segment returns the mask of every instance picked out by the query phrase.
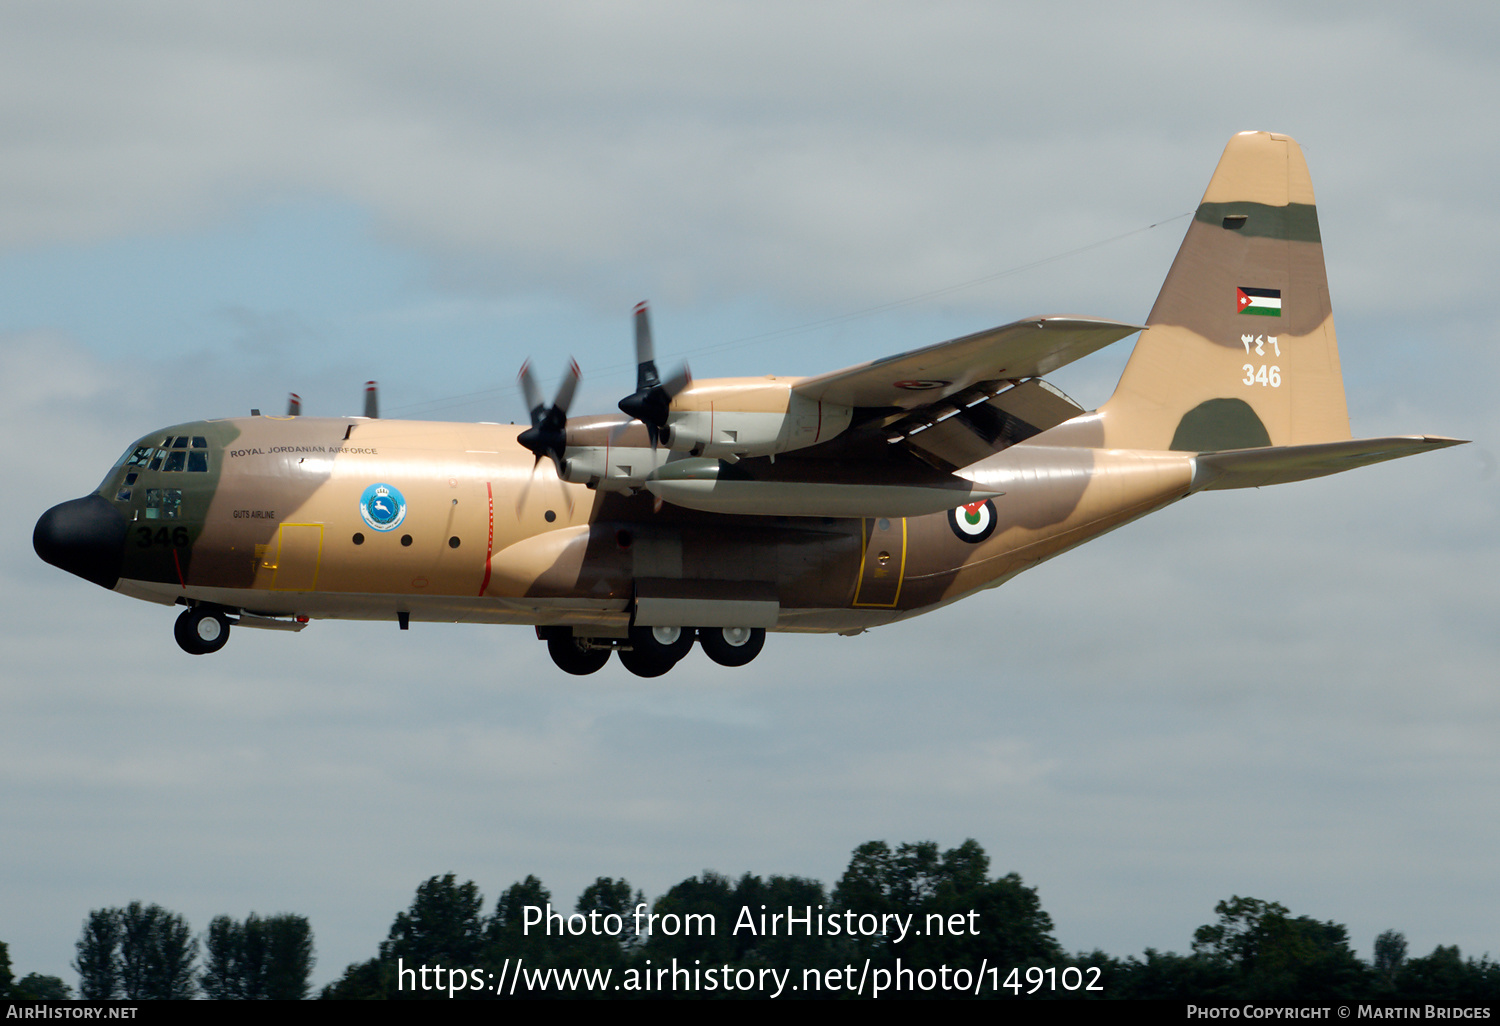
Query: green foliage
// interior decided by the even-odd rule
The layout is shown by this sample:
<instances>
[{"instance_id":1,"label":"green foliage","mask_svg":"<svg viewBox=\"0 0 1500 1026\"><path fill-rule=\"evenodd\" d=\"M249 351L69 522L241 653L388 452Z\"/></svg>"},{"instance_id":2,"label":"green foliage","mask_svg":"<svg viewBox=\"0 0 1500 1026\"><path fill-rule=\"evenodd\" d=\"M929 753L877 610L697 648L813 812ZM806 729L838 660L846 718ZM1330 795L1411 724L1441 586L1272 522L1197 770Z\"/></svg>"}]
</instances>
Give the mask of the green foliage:
<instances>
[{"instance_id":1,"label":"green foliage","mask_svg":"<svg viewBox=\"0 0 1500 1026\"><path fill-rule=\"evenodd\" d=\"M122 992L126 1000L176 1000L192 998L196 992L194 968L197 952L197 942L184 918L155 904L145 905L137 901L117 911L120 925L120 949L119 972Z\"/></svg>"},{"instance_id":2,"label":"green foliage","mask_svg":"<svg viewBox=\"0 0 1500 1026\"><path fill-rule=\"evenodd\" d=\"M991 877L989 857L975 840L944 851L931 841L892 845L880 840L859 845L830 895L816 879L745 874L736 880L709 870L683 880L651 903L656 925L644 940L635 933L635 909L646 900L625 881L602 876L585 888L572 909L592 921L582 933L568 927L568 913L553 907L550 925L535 912L527 929L527 908L546 911L553 897L539 879L531 875L503 890L491 916L484 917L478 887L449 875L424 882L408 911L399 913L377 957L351 966L322 992L327 998L448 997L447 990L397 988L396 958L408 968L440 965L498 981L503 967L612 970L614 980L672 965L736 970L790 970L796 983L804 970L840 970L869 958L873 967L975 969L984 964L1003 982L1010 970L1079 968L1085 981L1102 983L1103 991L1070 996L1179 1001L1345 1003L1375 999L1493 1003L1500 999L1500 963L1462 958L1456 948L1439 948L1425 958L1407 958L1405 938L1391 930L1377 937L1372 966L1353 955L1345 926L1294 915L1280 903L1236 895L1215 905L1216 921L1195 930L1190 955L1150 950L1121 960L1099 950L1070 957L1060 950L1038 893L1014 873ZM899 917L909 930L903 941L895 928L869 937L807 927L805 923L847 922L845 912L878 923L882 916ZM525 993L527 997L606 997L586 990ZM210 966L214 964L214 928L209 929ZM797 930L787 930L788 912L799 919ZM798 996L844 996L835 990ZM684 991L676 996L705 997L713 994ZM928 991L905 996L956 996ZM460 997L495 996L460 990Z\"/></svg>"},{"instance_id":3,"label":"green foliage","mask_svg":"<svg viewBox=\"0 0 1500 1026\"><path fill-rule=\"evenodd\" d=\"M1488 956L1478 959L1462 959L1458 946L1437 946L1431 955L1406 960L1395 976L1396 990L1402 1000L1419 1001L1441 1001L1480 1004L1493 1004L1500 1001L1500 964L1489 960Z\"/></svg>"},{"instance_id":4,"label":"green foliage","mask_svg":"<svg viewBox=\"0 0 1500 1026\"><path fill-rule=\"evenodd\" d=\"M1199 928L1194 935L1193 951L1213 966L1231 970L1229 988L1236 999L1263 1000L1349 1001L1369 992L1368 970L1349 948L1346 927L1332 922L1320 922L1305 916L1293 918L1281 904L1236 896L1215 906L1220 921Z\"/></svg>"},{"instance_id":5,"label":"green foliage","mask_svg":"<svg viewBox=\"0 0 1500 1026\"><path fill-rule=\"evenodd\" d=\"M120 996L120 966L119 961L120 925L118 909L98 909L90 912L85 920L80 937L76 944L76 956L73 967L80 975L80 999L88 1001L112 1000Z\"/></svg>"},{"instance_id":6,"label":"green foliage","mask_svg":"<svg viewBox=\"0 0 1500 1026\"><path fill-rule=\"evenodd\" d=\"M1407 943L1403 934L1393 930L1388 930L1381 933L1374 942L1372 969L1382 989L1394 990L1396 974L1400 971L1406 960Z\"/></svg>"},{"instance_id":7,"label":"green foliage","mask_svg":"<svg viewBox=\"0 0 1500 1026\"><path fill-rule=\"evenodd\" d=\"M868 842L856 849L832 896L835 908L863 915L909 916L910 934L904 941L890 935L856 938L854 945L860 957L870 957L878 967L891 968L899 957L904 965L997 966L1006 971L1015 966L1060 964L1063 955L1052 934L1053 925L1034 888L1027 888L1015 873L990 880L988 856L973 839L943 853L934 842L906 843L893 850L883 841Z\"/></svg>"},{"instance_id":8,"label":"green foliage","mask_svg":"<svg viewBox=\"0 0 1500 1026\"><path fill-rule=\"evenodd\" d=\"M434 876L420 886L409 911L398 914L382 950L382 957L390 962L400 957L406 962L457 967L467 967L476 964L484 943L483 900L477 886L471 881L458 885L453 873L440 877Z\"/></svg>"},{"instance_id":9,"label":"green foliage","mask_svg":"<svg viewBox=\"0 0 1500 1026\"><path fill-rule=\"evenodd\" d=\"M51 1001L72 1000L72 989L59 977L34 973L30 973L15 984L12 994L15 1000L34 1000Z\"/></svg>"},{"instance_id":10,"label":"green foliage","mask_svg":"<svg viewBox=\"0 0 1500 1026\"><path fill-rule=\"evenodd\" d=\"M698 958L707 963L734 962L735 940L729 928L740 909L734 900L734 885L728 877L706 870L701 876L691 877L675 885L655 902L651 911L660 917L645 946L646 953L657 962ZM706 932L710 922L717 927L713 934Z\"/></svg>"},{"instance_id":11,"label":"green foliage","mask_svg":"<svg viewBox=\"0 0 1500 1026\"><path fill-rule=\"evenodd\" d=\"M222 915L214 919L205 935L206 964L199 981L206 995L214 999L275 1000L298 1000L306 998L314 959L311 927L304 917L287 914L276 915L263 919L253 912L242 924Z\"/></svg>"},{"instance_id":12,"label":"green foliage","mask_svg":"<svg viewBox=\"0 0 1500 1026\"><path fill-rule=\"evenodd\" d=\"M339 980L325 986L319 997L325 1000L383 1000L390 996L395 987L390 975L386 971L386 965L378 958L373 958L365 962L349 965Z\"/></svg>"},{"instance_id":13,"label":"green foliage","mask_svg":"<svg viewBox=\"0 0 1500 1026\"><path fill-rule=\"evenodd\" d=\"M0 998L10 998L13 990L14 978L7 944L0 941Z\"/></svg>"},{"instance_id":14,"label":"green foliage","mask_svg":"<svg viewBox=\"0 0 1500 1026\"><path fill-rule=\"evenodd\" d=\"M196 993L195 967L198 943L184 918L155 904L145 905L138 901L123 908L98 909L89 912L77 943L74 967L80 974L80 998L84 1000L108 1000L122 997L128 1000L176 1000L192 998Z\"/></svg>"}]
</instances>

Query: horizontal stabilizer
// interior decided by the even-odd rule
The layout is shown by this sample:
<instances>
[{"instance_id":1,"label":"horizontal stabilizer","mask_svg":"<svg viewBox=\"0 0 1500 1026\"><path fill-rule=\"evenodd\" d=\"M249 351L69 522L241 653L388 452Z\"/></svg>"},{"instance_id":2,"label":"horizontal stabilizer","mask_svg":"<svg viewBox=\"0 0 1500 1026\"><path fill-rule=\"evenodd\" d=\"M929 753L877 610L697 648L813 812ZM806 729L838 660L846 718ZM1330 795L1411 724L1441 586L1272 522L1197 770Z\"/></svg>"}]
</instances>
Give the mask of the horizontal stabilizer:
<instances>
[{"instance_id":1,"label":"horizontal stabilizer","mask_svg":"<svg viewBox=\"0 0 1500 1026\"><path fill-rule=\"evenodd\" d=\"M1459 444L1466 444L1465 440L1436 436L1394 436L1381 438L1348 440L1313 444L1220 451L1197 456L1192 491L1254 487L1306 480Z\"/></svg>"}]
</instances>

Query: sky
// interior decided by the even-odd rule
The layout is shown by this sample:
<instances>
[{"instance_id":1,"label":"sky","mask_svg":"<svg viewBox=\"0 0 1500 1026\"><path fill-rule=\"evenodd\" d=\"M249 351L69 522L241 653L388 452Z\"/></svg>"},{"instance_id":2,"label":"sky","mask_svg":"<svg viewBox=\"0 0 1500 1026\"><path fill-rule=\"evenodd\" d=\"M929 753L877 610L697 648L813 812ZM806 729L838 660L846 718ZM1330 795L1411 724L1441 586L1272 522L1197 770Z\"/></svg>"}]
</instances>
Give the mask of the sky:
<instances>
[{"instance_id":1,"label":"sky","mask_svg":"<svg viewBox=\"0 0 1500 1026\"><path fill-rule=\"evenodd\" d=\"M1038 892L1068 951L1186 950L1218 900L1249 895L1343 925L1366 958L1379 931L1402 930L1414 955L1456 943L1465 955L1500 954L1493 910L1500 905L1500 491L1496 477L1497 321L1487 297L1499 267L1500 12L1475 4L1057 4L1042 12L986 3L469 3L14 3L0 11L0 406L14 491L0 513L15 543L0 555L0 931L16 970L64 977L87 911L141 899L183 913L200 932L215 915L301 913L315 930L318 986L370 956L422 880L452 871L487 897L533 873L568 907L596 876L624 877L651 896L702 870L836 880L861 842L972 839ZM365 379L379 379L384 416L507 421L524 416L514 374L529 356L546 384L575 356L585 374L574 411L606 412L633 387L630 307L651 300L659 362L690 361L695 375L814 374L1040 313L1143 320L1227 138L1249 128L1297 137L1314 179L1354 435L1442 434L1474 443L1314 482L1193 497L947 609L857 637L773 635L753 665L727 671L695 653L664 678L565 677L526 628L320 622L298 635L240 630L217 656L187 657L172 642L173 611L115 595L40 562L27 541L44 509L92 490L128 442L165 424L280 408L295 390L310 415L357 413ZM1105 401L1129 353L1127 340L1051 378L1087 408Z\"/></svg>"}]
</instances>

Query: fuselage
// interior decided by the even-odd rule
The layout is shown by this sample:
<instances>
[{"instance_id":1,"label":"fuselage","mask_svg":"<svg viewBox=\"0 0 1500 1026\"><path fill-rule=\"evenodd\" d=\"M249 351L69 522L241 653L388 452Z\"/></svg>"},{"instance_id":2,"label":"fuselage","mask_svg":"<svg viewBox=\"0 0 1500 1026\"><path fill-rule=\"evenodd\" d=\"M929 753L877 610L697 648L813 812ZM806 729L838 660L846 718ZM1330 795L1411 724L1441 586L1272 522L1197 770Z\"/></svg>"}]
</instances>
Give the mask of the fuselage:
<instances>
[{"instance_id":1,"label":"fuselage","mask_svg":"<svg viewBox=\"0 0 1500 1026\"><path fill-rule=\"evenodd\" d=\"M568 416L581 372L574 363L548 405L527 366L521 371L530 427L378 420L372 384L364 418L257 417L197 422L156 431L132 444L95 493L52 508L37 522L33 544L43 559L95 583L142 599L185 606L174 629L179 646L193 655L218 651L234 625L292 630L320 618L533 624L559 668L578 675L598 671L614 653L638 676L664 674L696 645L721 666L744 666L761 650L767 630L855 633L956 601L1199 489L1255 487L1318 477L1461 442L1431 435L1352 439L1311 181L1298 144L1276 133L1245 132L1231 138L1144 326L1070 315L1034 317L809 378L743 378L702 382L657 372L645 304L636 308L637 390L619 403L624 418ZM1116 392L1092 415L1041 379L1057 368L1140 331Z\"/></svg>"},{"instance_id":2,"label":"fuselage","mask_svg":"<svg viewBox=\"0 0 1500 1026\"><path fill-rule=\"evenodd\" d=\"M853 518L725 515L683 509L644 493L624 497L560 481L550 465L517 445L515 425L258 416L188 423L152 432L129 447L92 496L56 507L38 522L35 546L48 561L127 595L167 604L208 604L258 617L487 622L570 627L577 634L618 635L631 625L728 626L740 623L772 630L857 631L926 611L998 583L1056 553L1188 494L1193 462L1186 454L1145 454L1031 444L1013 446L965 471L997 498L925 516Z\"/></svg>"}]
</instances>

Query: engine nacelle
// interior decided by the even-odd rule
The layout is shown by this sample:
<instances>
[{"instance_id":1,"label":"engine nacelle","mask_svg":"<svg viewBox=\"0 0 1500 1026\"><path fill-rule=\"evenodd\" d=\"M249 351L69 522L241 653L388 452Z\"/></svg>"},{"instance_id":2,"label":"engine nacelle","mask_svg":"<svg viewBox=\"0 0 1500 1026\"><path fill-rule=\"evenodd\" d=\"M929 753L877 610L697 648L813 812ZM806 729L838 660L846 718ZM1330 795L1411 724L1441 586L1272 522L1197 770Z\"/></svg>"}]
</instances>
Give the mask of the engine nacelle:
<instances>
[{"instance_id":1,"label":"engine nacelle","mask_svg":"<svg viewBox=\"0 0 1500 1026\"><path fill-rule=\"evenodd\" d=\"M839 435L850 425L853 411L850 407L804 398L791 390L798 379L759 378L712 379L695 383L672 399L664 443L674 451L727 459L773 455L811 446Z\"/></svg>"}]
</instances>

